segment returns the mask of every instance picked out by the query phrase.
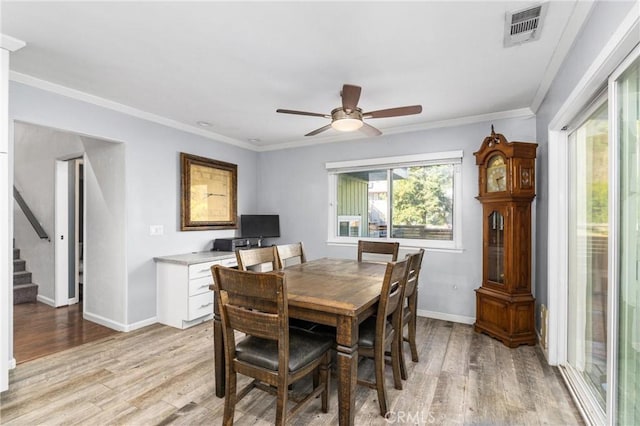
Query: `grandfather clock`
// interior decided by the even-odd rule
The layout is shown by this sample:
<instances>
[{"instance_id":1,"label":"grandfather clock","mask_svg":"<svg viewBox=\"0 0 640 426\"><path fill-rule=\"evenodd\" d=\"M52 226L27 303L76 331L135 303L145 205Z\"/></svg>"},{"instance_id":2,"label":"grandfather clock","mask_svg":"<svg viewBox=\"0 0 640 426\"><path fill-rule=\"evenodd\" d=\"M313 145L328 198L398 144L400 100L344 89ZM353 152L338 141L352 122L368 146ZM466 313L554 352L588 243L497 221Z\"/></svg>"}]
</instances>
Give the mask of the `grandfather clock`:
<instances>
[{"instance_id":1,"label":"grandfather clock","mask_svg":"<svg viewBox=\"0 0 640 426\"><path fill-rule=\"evenodd\" d=\"M491 135L485 138L479 150L474 153L479 170L479 194L477 198L482 204L483 224L483 277L481 287L476 290L476 301L477 305L475 331L485 333L499 340L508 347L516 347L522 344L534 345L536 341L534 316L535 300L531 293L531 204L535 196L535 162L537 143L508 142L502 134L496 134L492 126Z\"/></svg>"}]
</instances>

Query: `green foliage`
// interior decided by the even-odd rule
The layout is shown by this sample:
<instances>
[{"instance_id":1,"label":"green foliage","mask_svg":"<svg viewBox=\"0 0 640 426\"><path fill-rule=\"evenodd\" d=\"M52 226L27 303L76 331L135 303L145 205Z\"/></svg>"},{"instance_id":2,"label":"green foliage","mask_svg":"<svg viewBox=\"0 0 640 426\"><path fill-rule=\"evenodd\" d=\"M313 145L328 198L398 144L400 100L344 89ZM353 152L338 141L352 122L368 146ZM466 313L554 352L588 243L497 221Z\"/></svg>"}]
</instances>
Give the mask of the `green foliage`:
<instances>
[{"instance_id":1,"label":"green foliage","mask_svg":"<svg viewBox=\"0 0 640 426\"><path fill-rule=\"evenodd\" d=\"M409 167L407 178L403 179L393 178L393 224L398 225L426 225L441 226L449 224L453 206L452 196L453 180L452 165L437 165L433 166L425 166Z\"/></svg>"},{"instance_id":2,"label":"green foliage","mask_svg":"<svg viewBox=\"0 0 640 426\"><path fill-rule=\"evenodd\" d=\"M587 208L587 222L594 224L604 224L608 223L608 181L597 181L592 183L588 188L590 191L590 195L587 199L589 204Z\"/></svg>"}]
</instances>

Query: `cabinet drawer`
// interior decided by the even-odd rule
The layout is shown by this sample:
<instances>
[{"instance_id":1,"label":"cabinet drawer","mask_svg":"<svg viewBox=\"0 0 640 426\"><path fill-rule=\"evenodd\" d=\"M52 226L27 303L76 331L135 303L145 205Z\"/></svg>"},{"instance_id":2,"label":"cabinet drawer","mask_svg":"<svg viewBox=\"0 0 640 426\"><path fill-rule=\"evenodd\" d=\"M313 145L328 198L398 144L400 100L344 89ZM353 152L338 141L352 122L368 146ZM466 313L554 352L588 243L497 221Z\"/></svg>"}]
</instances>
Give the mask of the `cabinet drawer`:
<instances>
[{"instance_id":1,"label":"cabinet drawer","mask_svg":"<svg viewBox=\"0 0 640 426\"><path fill-rule=\"evenodd\" d=\"M206 291L208 292L197 295L189 297L188 321L196 319L200 317L208 315L213 314L213 291Z\"/></svg>"},{"instance_id":2,"label":"cabinet drawer","mask_svg":"<svg viewBox=\"0 0 640 426\"><path fill-rule=\"evenodd\" d=\"M220 263L217 261L212 261L214 262L209 262L190 265L189 268L189 279L191 280L195 278L206 277L211 277L211 266Z\"/></svg>"},{"instance_id":3,"label":"cabinet drawer","mask_svg":"<svg viewBox=\"0 0 640 426\"><path fill-rule=\"evenodd\" d=\"M206 276L211 276L211 266L218 264L227 267L237 267L237 261L235 257L231 258L208 262L195 264L189 266L189 279L199 278Z\"/></svg>"},{"instance_id":4,"label":"cabinet drawer","mask_svg":"<svg viewBox=\"0 0 640 426\"><path fill-rule=\"evenodd\" d=\"M219 264L226 267L237 267L237 258L233 257L233 258L224 259L219 261Z\"/></svg>"},{"instance_id":5,"label":"cabinet drawer","mask_svg":"<svg viewBox=\"0 0 640 426\"><path fill-rule=\"evenodd\" d=\"M209 291L209 286L213 283L213 279L211 275L189 280L189 287L188 296L193 296Z\"/></svg>"}]
</instances>

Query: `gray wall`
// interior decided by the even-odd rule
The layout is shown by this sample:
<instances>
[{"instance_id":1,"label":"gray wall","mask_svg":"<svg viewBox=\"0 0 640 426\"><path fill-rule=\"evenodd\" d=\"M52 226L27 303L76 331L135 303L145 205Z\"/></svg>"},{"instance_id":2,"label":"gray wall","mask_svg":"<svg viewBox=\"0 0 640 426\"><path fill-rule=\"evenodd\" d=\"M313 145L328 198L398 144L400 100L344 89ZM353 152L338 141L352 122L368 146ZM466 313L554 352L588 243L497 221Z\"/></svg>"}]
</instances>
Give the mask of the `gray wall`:
<instances>
[{"instance_id":1,"label":"gray wall","mask_svg":"<svg viewBox=\"0 0 640 426\"><path fill-rule=\"evenodd\" d=\"M538 192L537 201L537 208L538 226L536 234L537 245L535 249L536 259L536 274L537 278L535 287L537 310L536 319L537 327L540 328L539 304L548 304L547 260L548 236L548 203L547 190L549 183L547 179L548 173L548 129L551 121L585 73L632 7L638 7L636 2L596 2L586 23L561 67L536 115L538 140L537 183Z\"/></svg>"},{"instance_id":2,"label":"gray wall","mask_svg":"<svg viewBox=\"0 0 640 426\"><path fill-rule=\"evenodd\" d=\"M110 313L107 319L121 325L130 326L156 317L156 277L153 257L209 249L212 239L235 235L235 230L179 232L179 199L180 180L179 171L179 151L238 164L238 212L257 211L255 193L258 155L254 152L197 136L124 114L11 81L10 86L10 119L22 121L120 142L125 154L124 168L126 209L123 220L124 241L122 250L124 274L110 285L123 295L116 312ZM149 236L149 225L164 225L164 236ZM111 167L107 162L92 167ZM86 244L90 246L89 235L85 235Z\"/></svg>"},{"instance_id":3,"label":"gray wall","mask_svg":"<svg viewBox=\"0 0 640 426\"><path fill-rule=\"evenodd\" d=\"M261 212L281 214L281 243L304 241L309 260L324 256L356 258L356 247L328 246L326 242L328 233L328 176L325 167L326 162L446 151L463 149L464 153L462 168L463 189L462 206L463 210L462 237L463 252L428 251L425 255L420 283L419 310L467 318L475 318L475 291L481 281L481 250L482 244L481 205L474 197L478 195L478 173L473 154L479 147L484 138L490 134L491 124L495 125L496 132L502 133L511 141L536 141L535 118L500 120L455 127L435 129L399 135L382 136L363 140L323 144L300 148L260 153L261 180L257 195Z\"/></svg>"}]
</instances>

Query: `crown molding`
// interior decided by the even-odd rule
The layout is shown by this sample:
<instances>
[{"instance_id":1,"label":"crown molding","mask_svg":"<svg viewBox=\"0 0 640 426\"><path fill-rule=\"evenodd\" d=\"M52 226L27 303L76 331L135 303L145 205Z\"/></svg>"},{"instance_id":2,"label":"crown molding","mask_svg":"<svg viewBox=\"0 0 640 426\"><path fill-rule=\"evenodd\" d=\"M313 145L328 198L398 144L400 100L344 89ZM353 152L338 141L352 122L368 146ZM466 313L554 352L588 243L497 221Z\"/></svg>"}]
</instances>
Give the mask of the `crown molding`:
<instances>
[{"instance_id":1,"label":"crown molding","mask_svg":"<svg viewBox=\"0 0 640 426\"><path fill-rule=\"evenodd\" d=\"M232 145L242 148L254 151L259 151L260 149L252 144L222 135L151 113L144 111L113 101L64 86L34 77L29 75L11 71L9 76L10 80L46 91L98 106L168 127L203 137L207 139Z\"/></svg>"},{"instance_id":2,"label":"crown molding","mask_svg":"<svg viewBox=\"0 0 640 426\"><path fill-rule=\"evenodd\" d=\"M257 152L271 151L330 143L358 140L367 138L362 133L352 132L333 136L308 139L300 139L264 146L259 146L232 138L138 109L94 95L44 80L25 74L11 71L9 76L12 81L81 101L182 131L200 136L213 141L224 143ZM485 114L422 123L385 129L384 134L389 135L458 126L488 121L515 118L526 118L536 116L530 108L517 109Z\"/></svg>"},{"instance_id":3,"label":"crown molding","mask_svg":"<svg viewBox=\"0 0 640 426\"><path fill-rule=\"evenodd\" d=\"M7 50L10 52L14 52L22 48L26 45L26 42L4 34L0 34L0 48Z\"/></svg>"}]
</instances>

